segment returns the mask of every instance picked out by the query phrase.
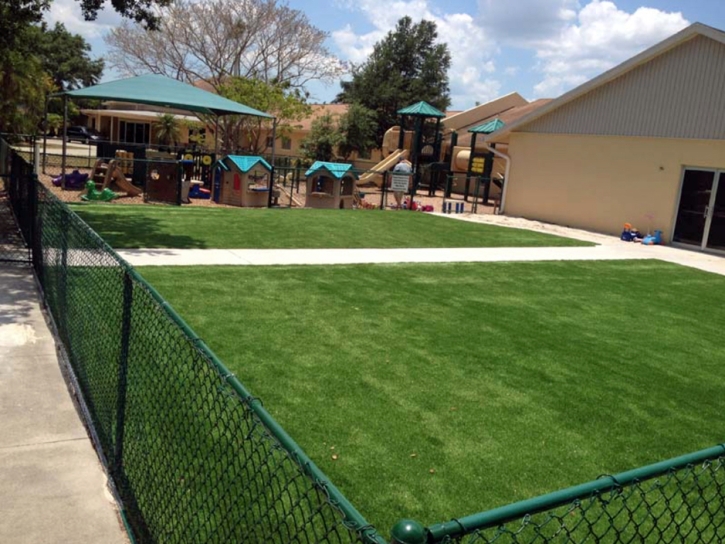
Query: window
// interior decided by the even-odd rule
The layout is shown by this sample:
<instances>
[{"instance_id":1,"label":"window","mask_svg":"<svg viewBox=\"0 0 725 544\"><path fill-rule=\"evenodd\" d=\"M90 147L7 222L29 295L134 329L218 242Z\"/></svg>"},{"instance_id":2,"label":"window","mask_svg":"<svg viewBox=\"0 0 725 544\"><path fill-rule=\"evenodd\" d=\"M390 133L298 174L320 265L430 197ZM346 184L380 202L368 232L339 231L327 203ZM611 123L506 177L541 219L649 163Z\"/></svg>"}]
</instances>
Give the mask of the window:
<instances>
[{"instance_id":1,"label":"window","mask_svg":"<svg viewBox=\"0 0 725 544\"><path fill-rule=\"evenodd\" d=\"M272 148L273 146L274 141L272 137L273 136L267 136L266 143L266 147L268 148Z\"/></svg>"},{"instance_id":2,"label":"window","mask_svg":"<svg viewBox=\"0 0 725 544\"><path fill-rule=\"evenodd\" d=\"M291 150L292 146L291 143L291 139L287 137L282 137L282 146L281 146L283 150Z\"/></svg>"},{"instance_id":3,"label":"window","mask_svg":"<svg viewBox=\"0 0 725 544\"><path fill-rule=\"evenodd\" d=\"M120 121L119 128L119 141L125 143L146 144L150 144L150 125L147 123L140 123Z\"/></svg>"}]
</instances>

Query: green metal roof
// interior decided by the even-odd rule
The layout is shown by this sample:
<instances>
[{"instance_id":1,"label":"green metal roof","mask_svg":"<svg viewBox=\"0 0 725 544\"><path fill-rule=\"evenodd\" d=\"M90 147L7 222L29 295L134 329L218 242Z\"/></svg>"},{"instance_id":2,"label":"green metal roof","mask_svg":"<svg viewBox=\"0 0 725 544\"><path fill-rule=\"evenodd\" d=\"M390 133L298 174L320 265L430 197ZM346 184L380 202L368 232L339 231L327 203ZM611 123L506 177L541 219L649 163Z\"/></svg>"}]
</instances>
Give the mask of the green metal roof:
<instances>
[{"instance_id":1,"label":"green metal roof","mask_svg":"<svg viewBox=\"0 0 725 544\"><path fill-rule=\"evenodd\" d=\"M425 117L433 117L442 118L446 117L446 114L424 101L420 101L420 102L399 110L397 113L401 115L405 115Z\"/></svg>"},{"instance_id":2,"label":"green metal roof","mask_svg":"<svg viewBox=\"0 0 725 544\"><path fill-rule=\"evenodd\" d=\"M76 98L111 100L160 106L185 110L206 115L226 115L233 114L246 115L269 118L273 116L186 83L160 75L148 74L99 84L81 89L59 93Z\"/></svg>"},{"instance_id":3,"label":"green metal roof","mask_svg":"<svg viewBox=\"0 0 725 544\"><path fill-rule=\"evenodd\" d=\"M258 164L260 164L271 172L272 168L266 160L258 156L248 156L230 155L226 157L240 170L245 173L249 172L253 168Z\"/></svg>"},{"instance_id":4,"label":"green metal roof","mask_svg":"<svg viewBox=\"0 0 725 544\"><path fill-rule=\"evenodd\" d=\"M490 134L501 128L505 126L505 123L499 119L494 119L483 124L472 128L467 131L473 133L479 133Z\"/></svg>"},{"instance_id":5,"label":"green metal roof","mask_svg":"<svg viewBox=\"0 0 725 544\"><path fill-rule=\"evenodd\" d=\"M353 168L352 164L342 163L334 163L322 161L315 161L305 174L306 178L320 170L327 170L330 174L338 179L342 179L347 174L352 175L356 180L358 175L351 169Z\"/></svg>"}]
</instances>

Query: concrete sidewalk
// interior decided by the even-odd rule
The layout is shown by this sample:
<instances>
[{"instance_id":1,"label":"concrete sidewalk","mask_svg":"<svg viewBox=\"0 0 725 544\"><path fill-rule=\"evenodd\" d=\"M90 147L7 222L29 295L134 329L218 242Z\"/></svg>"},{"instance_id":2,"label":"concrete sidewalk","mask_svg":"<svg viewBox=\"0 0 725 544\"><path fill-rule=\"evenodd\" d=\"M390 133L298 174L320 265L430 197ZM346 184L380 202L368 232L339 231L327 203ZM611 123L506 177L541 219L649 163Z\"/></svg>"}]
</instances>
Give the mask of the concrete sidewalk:
<instances>
[{"instance_id":1,"label":"concrete sidewalk","mask_svg":"<svg viewBox=\"0 0 725 544\"><path fill-rule=\"evenodd\" d=\"M725 259L721 257L662 246L646 246L615 241L619 243L606 243L592 247L480 248L370 249L339 249L245 250L223 249L154 249L118 250L119 254L134 266L226 265L252 266L275 265L318 265L386 263L496 262L653 259L663 260L719 274L725 275Z\"/></svg>"},{"instance_id":2,"label":"concrete sidewalk","mask_svg":"<svg viewBox=\"0 0 725 544\"><path fill-rule=\"evenodd\" d=\"M128 544L128 538L118 516L115 503L106 486L106 478L89 438L72 401L60 370L55 344L40 308L37 290L30 269L0 267L0 408L0 542L18 544L52 544L91 543Z\"/></svg>"}]
</instances>

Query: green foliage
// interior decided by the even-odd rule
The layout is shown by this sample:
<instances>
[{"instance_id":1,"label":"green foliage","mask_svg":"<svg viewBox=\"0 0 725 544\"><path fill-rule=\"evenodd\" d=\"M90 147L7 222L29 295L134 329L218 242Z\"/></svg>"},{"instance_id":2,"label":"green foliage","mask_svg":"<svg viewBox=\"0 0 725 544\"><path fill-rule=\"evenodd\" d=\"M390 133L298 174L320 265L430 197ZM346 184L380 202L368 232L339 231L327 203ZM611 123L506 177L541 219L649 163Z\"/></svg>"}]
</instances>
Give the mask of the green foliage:
<instances>
[{"instance_id":1,"label":"green foliage","mask_svg":"<svg viewBox=\"0 0 725 544\"><path fill-rule=\"evenodd\" d=\"M310 132L301 145L304 156L309 159L323 161L330 161L334 158L337 147L343 142L343 137L340 130L339 121L328 112L313 121Z\"/></svg>"},{"instance_id":2,"label":"green foliage","mask_svg":"<svg viewBox=\"0 0 725 544\"><path fill-rule=\"evenodd\" d=\"M342 90L335 101L346 103L357 102L376 112L378 124L376 141L379 146L387 129L398 124L399 120L396 111L416 102L423 100L443 111L450 105L448 71L450 67L451 57L447 44L436 43L438 38L436 23L424 20L414 24L411 18L407 16L399 20L394 31L389 32L385 38L376 44L370 57L360 66L354 68L352 81L341 82Z\"/></svg>"},{"instance_id":3,"label":"green foliage","mask_svg":"<svg viewBox=\"0 0 725 544\"><path fill-rule=\"evenodd\" d=\"M342 137L342 141L338 147L340 153L346 160L354 152L361 154L366 152L375 147L375 136L377 124L375 112L358 103L350 104L347 112L340 117L339 127Z\"/></svg>"},{"instance_id":4,"label":"green foliage","mask_svg":"<svg viewBox=\"0 0 725 544\"><path fill-rule=\"evenodd\" d=\"M171 4L171 0L111 0L111 4L116 11L124 17L132 20L150 30L155 30L159 27L160 19L155 10L156 7L164 7ZM82 12L86 20L91 21L97 19L98 11L104 6L105 0L79 0Z\"/></svg>"},{"instance_id":5,"label":"green foliage","mask_svg":"<svg viewBox=\"0 0 725 544\"><path fill-rule=\"evenodd\" d=\"M63 24L58 23L50 30L44 25L37 27L32 27L33 39L35 43L36 54L41 58L43 68L51 77L56 88L60 90L76 89L97 84L101 77L104 66L103 59L92 60L89 55L91 50L90 46L82 36L68 32Z\"/></svg>"},{"instance_id":6,"label":"green foliage","mask_svg":"<svg viewBox=\"0 0 725 544\"><path fill-rule=\"evenodd\" d=\"M163 113L158 115L154 125L155 134L158 142L164 145L177 145L180 139L180 124L172 113Z\"/></svg>"},{"instance_id":7,"label":"green foliage","mask_svg":"<svg viewBox=\"0 0 725 544\"><path fill-rule=\"evenodd\" d=\"M277 137L283 137L291 134L295 122L298 122L310 113L310 107L306 102L306 96L297 89L292 89L289 84L270 83L257 79L238 77L230 77L219 87L219 93L225 97L274 116L277 120ZM231 116L220 121L225 139L225 148L230 149L242 147L255 154L262 153L266 147L266 135L271 134L273 123L272 119L247 116Z\"/></svg>"}]
</instances>

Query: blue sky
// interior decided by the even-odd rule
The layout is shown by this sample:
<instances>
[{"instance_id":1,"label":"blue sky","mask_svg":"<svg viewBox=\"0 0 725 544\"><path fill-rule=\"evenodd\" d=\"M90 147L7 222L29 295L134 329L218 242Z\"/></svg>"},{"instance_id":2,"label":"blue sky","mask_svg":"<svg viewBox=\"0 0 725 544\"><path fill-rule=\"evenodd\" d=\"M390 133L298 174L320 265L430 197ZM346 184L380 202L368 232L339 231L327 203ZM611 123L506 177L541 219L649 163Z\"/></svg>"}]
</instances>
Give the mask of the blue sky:
<instances>
[{"instance_id":1,"label":"blue sky","mask_svg":"<svg viewBox=\"0 0 725 544\"><path fill-rule=\"evenodd\" d=\"M516 90L528 99L557 96L667 37L693 22L700 22L725 30L725 0L648 0L333 0L321 1L289 0L289 6L305 12L312 23L329 34L327 45L330 53L345 61L362 63L377 42L405 15L437 21L440 40L449 44L454 64L449 74L453 109L464 109ZM91 44L94 56L103 56L106 48L102 36L120 20L110 8L106 8L95 22L82 22L76 0L54 0L48 20L64 22L71 31L82 34ZM339 90L339 84L317 85L308 87L316 102L331 101ZM104 79L113 79L117 74L107 73Z\"/></svg>"}]
</instances>

